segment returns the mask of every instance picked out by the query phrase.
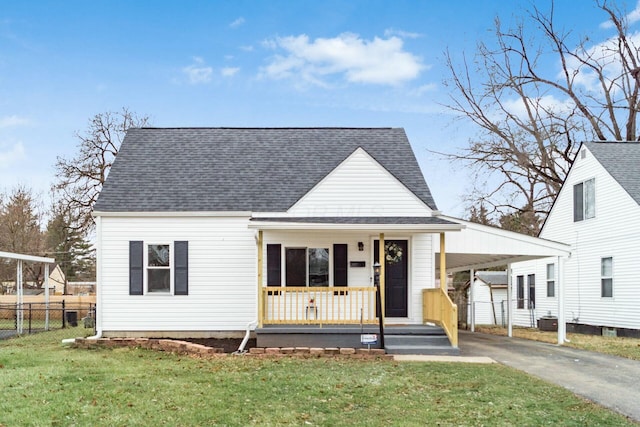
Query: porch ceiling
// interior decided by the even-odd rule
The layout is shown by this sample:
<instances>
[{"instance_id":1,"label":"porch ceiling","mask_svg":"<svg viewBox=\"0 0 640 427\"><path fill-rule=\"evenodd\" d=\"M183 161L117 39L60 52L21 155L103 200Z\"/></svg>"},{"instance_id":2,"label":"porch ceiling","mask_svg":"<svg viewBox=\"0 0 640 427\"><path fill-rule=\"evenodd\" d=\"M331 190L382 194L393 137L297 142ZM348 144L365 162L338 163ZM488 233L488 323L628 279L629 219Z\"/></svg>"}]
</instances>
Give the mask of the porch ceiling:
<instances>
[{"instance_id":1,"label":"porch ceiling","mask_svg":"<svg viewBox=\"0 0 640 427\"><path fill-rule=\"evenodd\" d=\"M449 217L440 217L449 221L461 224L465 227L458 233L446 233L445 248L447 272L463 271L473 269L485 268L541 258L556 256L568 257L571 252L570 245L508 231L494 227L477 224L471 222ZM436 253L436 265L439 266L440 253Z\"/></svg>"}]
</instances>

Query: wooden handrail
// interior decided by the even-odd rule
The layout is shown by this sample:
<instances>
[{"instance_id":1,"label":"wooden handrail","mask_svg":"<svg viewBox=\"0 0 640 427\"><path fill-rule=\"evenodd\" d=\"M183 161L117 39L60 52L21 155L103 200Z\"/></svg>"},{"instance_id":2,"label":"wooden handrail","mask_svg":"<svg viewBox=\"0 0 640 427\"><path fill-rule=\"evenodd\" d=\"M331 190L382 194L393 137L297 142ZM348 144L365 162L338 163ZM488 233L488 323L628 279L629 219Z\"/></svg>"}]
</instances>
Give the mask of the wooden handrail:
<instances>
[{"instance_id":1,"label":"wooden handrail","mask_svg":"<svg viewBox=\"0 0 640 427\"><path fill-rule=\"evenodd\" d=\"M428 289L423 290L423 321L437 324L444 329L453 347L458 347L458 318L457 305L453 303L446 292L440 288Z\"/></svg>"}]
</instances>

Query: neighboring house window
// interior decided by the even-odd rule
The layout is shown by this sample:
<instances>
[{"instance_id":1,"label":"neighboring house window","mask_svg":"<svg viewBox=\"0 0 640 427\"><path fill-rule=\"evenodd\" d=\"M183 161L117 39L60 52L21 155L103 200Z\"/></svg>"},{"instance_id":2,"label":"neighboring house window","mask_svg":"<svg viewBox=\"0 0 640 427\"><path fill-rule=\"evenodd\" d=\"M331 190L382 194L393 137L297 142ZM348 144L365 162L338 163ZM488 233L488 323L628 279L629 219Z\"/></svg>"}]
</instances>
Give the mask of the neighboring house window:
<instances>
[{"instance_id":1,"label":"neighboring house window","mask_svg":"<svg viewBox=\"0 0 640 427\"><path fill-rule=\"evenodd\" d=\"M531 309L535 308L535 274L529 274L528 277L529 297L529 301L528 308Z\"/></svg>"},{"instance_id":2,"label":"neighboring house window","mask_svg":"<svg viewBox=\"0 0 640 427\"><path fill-rule=\"evenodd\" d=\"M595 217L595 179L591 179L574 185L574 222L576 222Z\"/></svg>"},{"instance_id":3,"label":"neighboring house window","mask_svg":"<svg viewBox=\"0 0 640 427\"><path fill-rule=\"evenodd\" d=\"M612 257L606 257L601 259L601 297L613 297L613 286Z\"/></svg>"},{"instance_id":4,"label":"neighboring house window","mask_svg":"<svg viewBox=\"0 0 640 427\"><path fill-rule=\"evenodd\" d=\"M547 297L555 297L555 264L547 264L546 266L547 280Z\"/></svg>"},{"instance_id":5,"label":"neighboring house window","mask_svg":"<svg viewBox=\"0 0 640 427\"><path fill-rule=\"evenodd\" d=\"M144 241L130 241L129 246L129 295L137 295L173 292L174 295L188 295L188 241L176 241L171 244L146 244L146 252Z\"/></svg>"},{"instance_id":6,"label":"neighboring house window","mask_svg":"<svg viewBox=\"0 0 640 427\"><path fill-rule=\"evenodd\" d=\"M519 309L523 309L524 307L524 276L517 276L517 308Z\"/></svg>"}]
</instances>

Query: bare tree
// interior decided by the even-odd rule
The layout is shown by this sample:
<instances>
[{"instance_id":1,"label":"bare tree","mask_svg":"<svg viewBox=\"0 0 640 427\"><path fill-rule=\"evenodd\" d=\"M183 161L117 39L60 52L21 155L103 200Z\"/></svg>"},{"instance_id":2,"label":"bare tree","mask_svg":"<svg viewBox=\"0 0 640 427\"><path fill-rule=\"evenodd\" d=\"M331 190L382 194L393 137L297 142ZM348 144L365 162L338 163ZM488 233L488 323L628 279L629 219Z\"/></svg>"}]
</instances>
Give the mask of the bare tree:
<instances>
[{"instance_id":1,"label":"bare tree","mask_svg":"<svg viewBox=\"0 0 640 427\"><path fill-rule=\"evenodd\" d=\"M0 195L0 251L43 256L45 249L44 234L41 229L41 203L31 190L24 187L17 187L8 195L4 196ZM25 263L24 272L26 281L41 285L43 278L42 266L38 264ZM14 263L3 263L0 267L0 277L5 278L11 278L15 277Z\"/></svg>"},{"instance_id":2,"label":"bare tree","mask_svg":"<svg viewBox=\"0 0 640 427\"><path fill-rule=\"evenodd\" d=\"M629 34L626 14L609 1L594 1L608 24L610 37L597 44L587 36L581 37L555 25L553 1L549 11L544 12L534 6L515 27L504 30L499 19L495 20L495 40L490 44L479 42L472 66L463 56L459 64L450 52L446 52L446 63L452 77L445 83L453 88L452 102L446 106L477 126L479 133L462 152L444 155L473 167L478 185L469 194L468 203L483 202L496 218L516 212L519 219L531 218L533 222L525 227L535 234L561 186L573 161L580 142L587 140L634 141L638 139L637 115L640 110L637 75L640 71L639 36Z\"/></svg>"},{"instance_id":3,"label":"bare tree","mask_svg":"<svg viewBox=\"0 0 640 427\"><path fill-rule=\"evenodd\" d=\"M124 107L121 111L99 113L90 119L88 128L84 133L76 132L76 136L79 141L77 154L72 158L58 157L55 166L57 173L57 181L52 188L58 193L61 202L73 216L73 227L85 234L93 228L93 221L91 212L117 154L127 130L132 127L145 127L150 119L146 116L140 117Z\"/></svg>"}]
</instances>

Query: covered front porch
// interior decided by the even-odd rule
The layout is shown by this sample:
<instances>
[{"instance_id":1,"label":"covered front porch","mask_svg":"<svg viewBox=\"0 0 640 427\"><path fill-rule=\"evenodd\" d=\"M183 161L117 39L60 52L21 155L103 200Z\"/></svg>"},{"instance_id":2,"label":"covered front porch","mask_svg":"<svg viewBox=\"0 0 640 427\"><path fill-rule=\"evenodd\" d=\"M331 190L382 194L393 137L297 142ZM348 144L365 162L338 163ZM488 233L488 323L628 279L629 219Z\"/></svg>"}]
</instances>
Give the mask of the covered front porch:
<instances>
[{"instance_id":1,"label":"covered front porch","mask_svg":"<svg viewBox=\"0 0 640 427\"><path fill-rule=\"evenodd\" d=\"M360 335L378 334L380 345L383 339L380 327L432 325L422 329L436 328L439 342L443 335L449 344L457 347L457 313L445 290L436 287L434 237L436 242L444 241L445 232L456 232L464 228L457 223L435 217L353 218L252 218L251 227L257 229L258 277L258 339L280 335L284 338L269 341L272 345L299 342L303 335L305 343L326 346L327 338L332 335L333 343L349 342L361 348ZM433 335L432 330L424 335Z\"/></svg>"}]
</instances>

